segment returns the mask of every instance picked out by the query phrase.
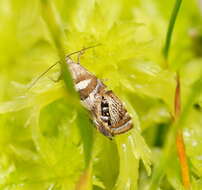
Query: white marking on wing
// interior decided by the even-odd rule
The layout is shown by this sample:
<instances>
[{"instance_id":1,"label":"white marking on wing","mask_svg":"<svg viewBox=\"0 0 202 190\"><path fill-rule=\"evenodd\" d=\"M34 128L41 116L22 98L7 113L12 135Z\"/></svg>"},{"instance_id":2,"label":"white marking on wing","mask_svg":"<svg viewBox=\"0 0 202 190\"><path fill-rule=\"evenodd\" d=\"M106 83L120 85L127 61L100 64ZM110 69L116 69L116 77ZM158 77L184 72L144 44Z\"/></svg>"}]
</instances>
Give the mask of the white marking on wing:
<instances>
[{"instance_id":1,"label":"white marking on wing","mask_svg":"<svg viewBox=\"0 0 202 190\"><path fill-rule=\"evenodd\" d=\"M107 116L100 116L101 119L106 122L109 121L110 118Z\"/></svg>"},{"instance_id":2,"label":"white marking on wing","mask_svg":"<svg viewBox=\"0 0 202 190\"><path fill-rule=\"evenodd\" d=\"M121 126L120 126L117 128L113 128L114 131L118 131L123 129L127 127L129 127L127 126L132 124L132 120L130 120L128 121Z\"/></svg>"},{"instance_id":3,"label":"white marking on wing","mask_svg":"<svg viewBox=\"0 0 202 190\"><path fill-rule=\"evenodd\" d=\"M84 101L85 107L89 110L91 110L94 106L96 102L96 101L100 96L98 93L99 88L103 85L99 79L97 80L97 84L95 88Z\"/></svg>"},{"instance_id":4,"label":"white marking on wing","mask_svg":"<svg viewBox=\"0 0 202 190\"><path fill-rule=\"evenodd\" d=\"M82 81L81 81L78 83L77 83L75 87L76 87L76 90L79 90L77 91L85 89L90 83L92 79L87 79Z\"/></svg>"}]
</instances>

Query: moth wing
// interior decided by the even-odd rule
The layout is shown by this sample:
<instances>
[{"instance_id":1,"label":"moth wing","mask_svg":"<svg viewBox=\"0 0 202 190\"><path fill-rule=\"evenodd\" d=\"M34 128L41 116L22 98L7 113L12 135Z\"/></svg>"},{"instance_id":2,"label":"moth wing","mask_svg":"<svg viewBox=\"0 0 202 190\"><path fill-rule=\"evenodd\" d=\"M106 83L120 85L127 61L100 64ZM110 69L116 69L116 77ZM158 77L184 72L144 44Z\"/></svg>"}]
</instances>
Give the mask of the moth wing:
<instances>
[{"instance_id":1,"label":"moth wing","mask_svg":"<svg viewBox=\"0 0 202 190\"><path fill-rule=\"evenodd\" d=\"M122 120L127 111L126 110L123 105L120 99L117 96L116 97L112 91L107 91L105 97L108 102L109 106L109 110L111 121L111 125L114 126L121 120Z\"/></svg>"}]
</instances>

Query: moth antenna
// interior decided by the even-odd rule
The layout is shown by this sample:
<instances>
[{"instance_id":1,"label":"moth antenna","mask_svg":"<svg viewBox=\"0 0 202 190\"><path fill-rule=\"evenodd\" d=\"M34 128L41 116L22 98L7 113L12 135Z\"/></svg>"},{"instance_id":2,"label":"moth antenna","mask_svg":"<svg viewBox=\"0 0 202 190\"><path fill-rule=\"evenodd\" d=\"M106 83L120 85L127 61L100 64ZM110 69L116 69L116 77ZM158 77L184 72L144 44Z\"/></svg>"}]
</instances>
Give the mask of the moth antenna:
<instances>
[{"instance_id":1,"label":"moth antenna","mask_svg":"<svg viewBox=\"0 0 202 190\"><path fill-rule=\"evenodd\" d=\"M81 50L73 52L65 56L68 57L77 53L79 53L86 50L96 47L102 45L101 43L99 44L97 44L93 46L85 47L87 48L82 48Z\"/></svg>"},{"instance_id":2,"label":"moth antenna","mask_svg":"<svg viewBox=\"0 0 202 190\"><path fill-rule=\"evenodd\" d=\"M42 77L46 74L55 66L59 63L61 62L59 61L58 61L52 65L37 77L30 85L27 90L27 91L31 89L40 79ZM75 53L79 53L86 50L96 47L101 45L103 44L95 44L97 45L86 47L87 48L82 48L81 50L73 52L67 55L66 54L66 58L71 56L72 55L77 54Z\"/></svg>"},{"instance_id":3,"label":"moth antenna","mask_svg":"<svg viewBox=\"0 0 202 190\"><path fill-rule=\"evenodd\" d=\"M39 80L39 79L45 75L47 73L56 65L61 61L59 61L57 62L52 65L37 77L31 84L28 88L27 91L31 89Z\"/></svg>"}]
</instances>

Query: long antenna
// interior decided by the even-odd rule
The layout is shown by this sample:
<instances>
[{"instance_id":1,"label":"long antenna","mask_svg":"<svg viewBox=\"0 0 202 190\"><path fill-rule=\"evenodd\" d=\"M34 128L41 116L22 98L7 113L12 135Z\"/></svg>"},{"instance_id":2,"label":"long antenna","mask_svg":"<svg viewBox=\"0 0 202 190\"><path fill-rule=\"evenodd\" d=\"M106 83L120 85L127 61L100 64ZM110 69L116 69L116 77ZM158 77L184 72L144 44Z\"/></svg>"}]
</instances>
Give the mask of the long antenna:
<instances>
[{"instance_id":1,"label":"long antenna","mask_svg":"<svg viewBox=\"0 0 202 190\"><path fill-rule=\"evenodd\" d=\"M49 67L49 68L38 76L30 85L27 90L29 90L38 82L40 78L50 71L53 67L59 63L59 61L57 62Z\"/></svg>"},{"instance_id":2,"label":"long antenna","mask_svg":"<svg viewBox=\"0 0 202 190\"><path fill-rule=\"evenodd\" d=\"M95 44L97 45L87 47L82 49L78 51L73 52L65 56L68 57L74 54L79 53L82 51L84 51L98 46L103 45L101 43L99 44Z\"/></svg>"},{"instance_id":3,"label":"long antenna","mask_svg":"<svg viewBox=\"0 0 202 190\"><path fill-rule=\"evenodd\" d=\"M61 62L59 61L58 61L52 65L46 70L37 77L30 85L27 90L30 90L40 79L42 77L47 73L55 66L59 63ZM68 57L77 53L79 53L86 50L96 47L102 45L100 44L95 44L97 45L87 47L82 49L78 51L73 52L65 56Z\"/></svg>"}]
</instances>

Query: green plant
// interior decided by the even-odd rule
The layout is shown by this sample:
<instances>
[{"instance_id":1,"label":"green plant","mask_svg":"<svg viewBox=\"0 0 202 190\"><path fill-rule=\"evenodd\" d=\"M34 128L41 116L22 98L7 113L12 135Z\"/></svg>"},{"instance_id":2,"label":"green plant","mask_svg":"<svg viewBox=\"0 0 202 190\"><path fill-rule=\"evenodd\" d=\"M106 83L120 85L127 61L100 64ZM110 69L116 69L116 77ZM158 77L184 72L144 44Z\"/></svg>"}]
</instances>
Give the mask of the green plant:
<instances>
[{"instance_id":1,"label":"green plant","mask_svg":"<svg viewBox=\"0 0 202 190\"><path fill-rule=\"evenodd\" d=\"M179 128L183 133L190 178L192 189L202 189L201 177L202 173L201 160L202 145L201 136L202 113L201 108L202 72L200 48L201 28L201 14L196 1L190 2L184 0L179 11L181 1L177 0L166 41L166 32L174 2L150 1L96 0L91 1L87 0L68 1L60 0L11 1L1 0L0 5L0 18L1 22L0 31L0 59L1 67L0 82L2 89L0 93L0 189L11 190L53 189L78 190L90 189L99 190L103 189L110 190L161 189L183 189L184 184L181 179L180 164L178 158L175 141L177 132ZM123 135L118 136L111 141L97 132L89 119L89 114L84 110L74 89L72 81L64 60L65 54L99 43L103 45L86 51L81 58L81 64L98 77L104 80L108 87L114 91L126 104L127 108L133 117L134 129ZM176 71L180 74L181 92L181 111L176 122L173 122L174 104L176 85ZM31 89L27 90L37 76L52 64L56 62L61 59L61 64L52 69L35 84ZM57 79L61 71L63 80L56 83L49 78ZM178 13L178 19L174 16ZM76 54L73 59L77 59Z\"/></svg>"}]
</instances>

